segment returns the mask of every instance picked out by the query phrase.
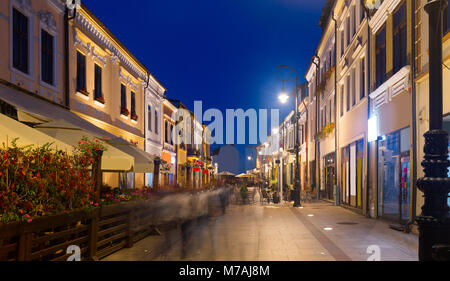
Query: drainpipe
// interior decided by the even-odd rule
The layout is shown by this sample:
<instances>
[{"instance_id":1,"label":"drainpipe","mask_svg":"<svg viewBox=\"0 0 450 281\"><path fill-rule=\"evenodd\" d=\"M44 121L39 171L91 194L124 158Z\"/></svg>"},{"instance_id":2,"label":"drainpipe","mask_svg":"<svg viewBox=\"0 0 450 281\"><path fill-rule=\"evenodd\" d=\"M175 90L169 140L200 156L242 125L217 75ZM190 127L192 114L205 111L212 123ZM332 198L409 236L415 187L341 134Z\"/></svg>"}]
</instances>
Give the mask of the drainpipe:
<instances>
[{"instance_id":1,"label":"drainpipe","mask_svg":"<svg viewBox=\"0 0 450 281\"><path fill-rule=\"evenodd\" d=\"M335 157L334 161L335 167L335 171L334 188L336 193L335 196L335 205L339 205L340 201L338 198L340 194L340 191L339 191L337 178L339 173L338 172L337 154L338 154L337 132L337 117L338 119L337 112L338 112L337 107L337 21L335 18L334 10L332 14L332 19L334 22L335 41L334 44L334 65L335 69L334 78L334 99L335 121Z\"/></svg>"},{"instance_id":2,"label":"drainpipe","mask_svg":"<svg viewBox=\"0 0 450 281\"><path fill-rule=\"evenodd\" d=\"M147 73L147 77L146 86L144 88L144 114L146 109L145 107L146 103L146 90L147 90L149 86L150 75L151 74ZM144 149L146 146L146 139L147 141L146 134L147 128L145 116L144 117L144 137Z\"/></svg>"},{"instance_id":3,"label":"drainpipe","mask_svg":"<svg viewBox=\"0 0 450 281\"><path fill-rule=\"evenodd\" d=\"M70 106L70 99L69 74L70 69L69 66L69 21L70 21L76 17L76 6L74 9L73 16L69 18L69 8L67 7L65 8L64 17L64 63L65 71L64 69L65 81L65 106L69 108Z\"/></svg>"},{"instance_id":4,"label":"drainpipe","mask_svg":"<svg viewBox=\"0 0 450 281\"><path fill-rule=\"evenodd\" d=\"M411 230L410 227L416 220L417 186L416 184L417 180L417 134L416 103L416 87L415 78L416 74L415 55L415 1L411 1L412 8L411 13L412 38L411 43L412 52L411 59L411 68L412 100L412 138L413 136L412 145L413 145L412 152L412 161L413 165L411 187L412 185L412 211L410 221L405 225L405 230L408 234Z\"/></svg>"},{"instance_id":5,"label":"drainpipe","mask_svg":"<svg viewBox=\"0 0 450 281\"><path fill-rule=\"evenodd\" d=\"M370 16L370 12L365 8L367 27L368 31L367 32L368 37L367 46L367 85L368 83L367 92L367 111L368 119L370 119L371 112L370 111L370 102L371 80L371 29L369 24ZM366 185L366 218L370 218L370 179L370 157L371 145L367 139L367 155ZM376 162L376 167L378 164ZM375 169L378 171L378 168ZM378 139L377 142L378 145Z\"/></svg>"},{"instance_id":6,"label":"drainpipe","mask_svg":"<svg viewBox=\"0 0 450 281\"><path fill-rule=\"evenodd\" d=\"M316 174L316 180L317 196L317 200L321 199L320 198L320 158L319 160L320 154L320 141L315 140L315 144L316 150L315 148ZM318 133L319 129L319 112L320 106L319 104L320 100L320 96L315 93L316 97L316 123L316 134ZM320 73L320 58L316 53L313 57L317 58L318 62L313 61L313 62L316 66L316 86L318 86L318 82Z\"/></svg>"}]
</instances>

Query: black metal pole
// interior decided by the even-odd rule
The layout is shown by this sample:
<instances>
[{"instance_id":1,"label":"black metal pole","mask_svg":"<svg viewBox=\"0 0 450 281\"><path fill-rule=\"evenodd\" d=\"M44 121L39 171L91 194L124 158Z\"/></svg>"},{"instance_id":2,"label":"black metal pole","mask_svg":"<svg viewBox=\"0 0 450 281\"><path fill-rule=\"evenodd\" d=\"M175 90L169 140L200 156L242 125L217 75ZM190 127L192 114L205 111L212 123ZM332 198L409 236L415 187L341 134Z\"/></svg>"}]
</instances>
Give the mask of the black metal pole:
<instances>
[{"instance_id":1,"label":"black metal pole","mask_svg":"<svg viewBox=\"0 0 450 281\"><path fill-rule=\"evenodd\" d=\"M316 98L315 123L316 127L315 146L315 186L317 190L317 200L321 199L320 198L320 180L321 182L320 175L320 140L316 140L318 139L316 137L319 132L320 128L320 113L319 115L320 107L320 92L319 95L317 90L314 94ZM320 66L321 61L319 56L317 54L313 57L317 58L318 62L313 61L316 67L316 88L319 84Z\"/></svg>"},{"instance_id":2,"label":"black metal pole","mask_svg":"<svg viewBox=\"0 0 450 281\"><path fill-rule=\"evenodd\" d=\"M295 173L294 186L295 195L294 200L294 207L299 207L301 206L300 183L300 173L299 152L299 141L298 124L299 120L298 107L298 76L296 73L295 96L295 127L294 125L295 133L295 143L296 165Z\"/></svg>"},{"instance_id":3,"label":"black metal pole","mask_svg":"<svg viewBox=\"0 0 450 281\"><path fill-rule=\"evenodd\" d=\"M418 180L417 184L419 189L424 193L424 202L421 215L416 218L419 225L419 258L421 261L442 260L450 260L450 220L449 207L447 203L448 195L450 191L450 178L447 177L447 169L450 165L450 163L447 159L448 135L442 128L443 120L442 116L443 96L442 53L442 30L443 26L442 21L442 11L447 5L447 0L429 0L425 6L425 10L429 15L429 124L430 130L425 134L424 159L422 163L424 170L425 176Z\"/></svg>"}]
</instances>

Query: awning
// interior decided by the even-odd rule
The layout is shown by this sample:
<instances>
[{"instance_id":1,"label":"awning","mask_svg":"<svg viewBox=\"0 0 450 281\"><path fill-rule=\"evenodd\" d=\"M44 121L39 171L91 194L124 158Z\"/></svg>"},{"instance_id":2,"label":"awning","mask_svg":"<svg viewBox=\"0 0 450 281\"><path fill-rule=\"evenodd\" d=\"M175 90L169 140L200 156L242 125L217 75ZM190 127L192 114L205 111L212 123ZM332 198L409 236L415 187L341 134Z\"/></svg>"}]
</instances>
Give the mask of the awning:
<instances>
[{"instance_id":1,"label":"awning","mask_svg":"<svg viewBox=\"0 0 450 281\"><path fill-rule=\"evenodd\" d=\"M46 123L50 121L63 120L78 128L95 136L102 139L106 138L108 143L112 146L134 158L134 163L131 169L132 172L141 173L152 173L154 170L153 159L132 144L92 124L64 107L35 96L22 90L13 88L0 83L0 99L8 103L17 108L19 121L39 124Z\"/></svg>"},{"instance_id":2,"label":"awning","mask_svg":"<svg viewBox=\"0 0 450 281\"><path fill-rule=\"evenodd\" d=\"M124 140L117 137L115 137L107 142L116 148L134 157L134 164L132 172L139 173L154 173L154 164L153 159L150 158L146 153L135 146Z\"/></svg>"},{"instance_id":3,"label":"awning","mask_svg":"<svg viewBox=\"0 0 450 281\"><path fill-rule=\"evenodd\" d=\"M35 126L35 128L43 133L48 135L70 145L77 145L80 140L86 137L90 139L96 138L102 140L102 139L63 120L59 120ZM128 154L121 151L113 146L109 145L103 138L106 149L102 157L101 169L105 171L131 171L134 165L134 158Z\"/></svg>"},{"instance_id":4,"label":"awning","mask_svg":"<svg viewBox=\"0 0 450 281\"><path fill-rule=\"evenodd\" d=\"M54 149L65 151L67 154L72 155L73 150L72 146L60 141L17 121L2 114L0 114L0 144L4 143L6 145L11 146L11 141L17 138L16 142L17 146L21 147L31 145L41 146L47 144L51 144L50 147Z\"/></svg>"}]
</instances>

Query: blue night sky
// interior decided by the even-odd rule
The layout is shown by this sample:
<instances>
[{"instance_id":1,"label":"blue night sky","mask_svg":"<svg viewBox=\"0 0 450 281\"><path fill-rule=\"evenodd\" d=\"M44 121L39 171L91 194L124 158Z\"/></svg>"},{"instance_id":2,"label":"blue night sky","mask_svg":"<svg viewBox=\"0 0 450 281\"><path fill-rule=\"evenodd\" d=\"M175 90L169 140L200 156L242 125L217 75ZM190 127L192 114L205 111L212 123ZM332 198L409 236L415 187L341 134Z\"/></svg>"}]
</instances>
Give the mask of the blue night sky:
<instances>
[{"instance_id":1,"label":"blue night sky","mask_svg":"<svg viewBox=\"0 0 450 281\"><path fill-rule=\"evenodd\" d=\"M282 118L293 108L293 104L279 105L277 97L283 85L276 77L277 66L286 64L296 68L301 83L321 35L321 30L318 23L325 0L150 0L110 0L106 1L83 0L86 5L152 73L168 90L166 94L169 98L179 99L193 111L194 100L203 100L203 109L218 108L225 113L225 109L272 108L279 108ZM240 165L242 170L247 157L242 157ZM241 157L245 152L245 146L239 146ZM286 89L292 89L293 84L287 84Z\"/></svg>"}]
</instances>

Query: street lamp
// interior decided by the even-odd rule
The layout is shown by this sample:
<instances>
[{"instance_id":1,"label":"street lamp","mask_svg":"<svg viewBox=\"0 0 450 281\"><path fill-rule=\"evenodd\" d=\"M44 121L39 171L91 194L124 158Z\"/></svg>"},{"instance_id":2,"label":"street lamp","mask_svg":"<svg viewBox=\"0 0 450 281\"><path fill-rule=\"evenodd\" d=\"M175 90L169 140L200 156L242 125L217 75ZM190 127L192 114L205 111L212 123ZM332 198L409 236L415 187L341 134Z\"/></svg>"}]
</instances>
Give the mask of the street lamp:
<instances>
[{"instance_id":1,"label":"street lamp","mask_svg":"<svg viewBox=\"0 0 450 281\"><path fill-rule=\"evenodd\" d=\"M294 118L295 122L294 128L295 132L295 151L296 159L294 185L294 207L301 207L300 184L300 173L299 154L299 150L298 125L299 118L298 109L298 88L299 90L298 76L294 68L287 65L283 65L278 67L277 75L278 79L283 82L283 89L284 87L284 82L287 82L288 80L278 78L278 72L282 69L287 69L295 74L296 79L295 82L295 88L292 94L295 101L295 114ZM286 103L289 97L284 91L278 96L281 103Z\"/></svg>"},{"instance_id":2,"label":"street lamp","mask_svg":"<svg viewBox=\"0 0 450 281\"><path fill-rule=\"evenodd\" d=\"M417 181L417 186L424 194L424 204L422 208L422 213L416 219L419 226L419 260L423 261L440 260L450 260L450 210L447 201L450 190L450 178L447 177L447 169L450 165L450 163L447 159L448 134L443 129L443 118L442 114L443 106L443 82L442 63L443 11L448 4L448 0L428 0L428 3L423 7L429 15L429 130L425 135L425 144L424 149L425 155L422 164L425 176Z\"/></svg>"},{"instance_id":3,"label":"street lamp","mask_svg":"<svg viewBox=\"0 0 450 281\"><path fill-rule=\"evenodd\" d=\"M288 101L289 97L289 95L288 95L284 92L282 92L278 97L279 101L283 104L284 104Z\"/></svg>"}]
</instances>

